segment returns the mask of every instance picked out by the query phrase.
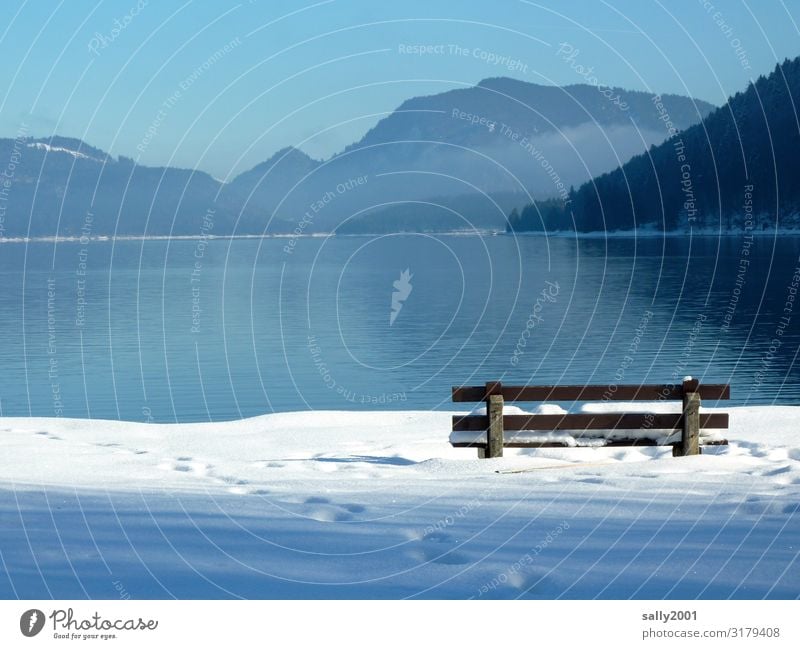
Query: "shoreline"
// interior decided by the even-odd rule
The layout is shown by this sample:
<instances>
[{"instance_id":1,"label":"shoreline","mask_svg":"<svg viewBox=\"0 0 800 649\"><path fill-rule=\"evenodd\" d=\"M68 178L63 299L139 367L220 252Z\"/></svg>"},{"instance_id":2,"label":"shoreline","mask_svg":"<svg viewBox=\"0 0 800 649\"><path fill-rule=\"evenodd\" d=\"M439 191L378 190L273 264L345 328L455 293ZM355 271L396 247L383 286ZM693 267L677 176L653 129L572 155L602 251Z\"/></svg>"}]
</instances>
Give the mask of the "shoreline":
<instances>
[{"instance_id":1,"label":"shoreline","mask_svg":"<svg viewBox=\"0 0 800 649\"><path fill-rule=\"evenodd\" d=\"M783 236L800 236L800 228L781 228L765 230L733 230L729 231L702 229L688 230L659 231L650 229L636 230L603 231L587 232L561 231L551 232L535 231L503 232L502 234L508 236L534 236L549 238L580 238L587 239L610 238L645 238L650 239L688 237L718 238L727 237L737 237L745 235L760 238Z\"/></svg>"},{"instance_id":2,"label":"shoreline","mask_svg":"<svg viewBox=\"0 0 800 649\"><path fill-rule=\"evenodd\" d=\"M403 231L379 233L355 233L339 234L332 232L306 233L302 234L288 233L223 235L200 234L194 235L116 235L70 236L14 237L0 237L0 244L55 243L76 243L130 241L174 241L224 240L302 239L383 237L388 236L482 236L531 237L569 239L618 239L699 237L708 238L737 237L746 234L758 238L785 236L800 236L800 229L778 229L773 230L727 231L710 231L706 230L690 231L681 230L664 232L651 230L639 231L632 230L587 232L559 231L554 232L532 231L510 232L499 230L415 231Z\"/></svg>"},{"instance_id":3,"label":"shoreline","mask_svg":"<svg viewBox=\"0 0 800 649\"><path fill-rule=\"evenodd\" d=\"M268 421L279 422L319 419L323 428L326 424L326 417L349 423L364 423L360 420L370 421L376 416L391 418L420 417L443 418L447 423L453 415L467 415L480 408L458 407L459 404L450 404L452 408L444 409L424 408L400 409L362 409L354 410L331 408L266 412L254 415L220 420L170 421L127 419L115 419L104 417L77 417L46 415L0 415L0 428L5 425L16 426L27 424L42 426L52 425L73 430L92 424L101 424L107 428L143 427L148 430L197 428L215 430L221 427L245 428ZM594 413L603 411L641 413L664 413L681 412L680 401L615 401L611 402L585 402L563 410L563 414ZM765 402L737 403L733 401L725 401L713 406L703 404L703 412L727 412L771 409L774 413L786 408L800 414L800 406L792 402L783 403ZM539 414L532 408L521 410L528 414ZM562 402L547 402L560 406Z\"/></svg>"}]
</instances>

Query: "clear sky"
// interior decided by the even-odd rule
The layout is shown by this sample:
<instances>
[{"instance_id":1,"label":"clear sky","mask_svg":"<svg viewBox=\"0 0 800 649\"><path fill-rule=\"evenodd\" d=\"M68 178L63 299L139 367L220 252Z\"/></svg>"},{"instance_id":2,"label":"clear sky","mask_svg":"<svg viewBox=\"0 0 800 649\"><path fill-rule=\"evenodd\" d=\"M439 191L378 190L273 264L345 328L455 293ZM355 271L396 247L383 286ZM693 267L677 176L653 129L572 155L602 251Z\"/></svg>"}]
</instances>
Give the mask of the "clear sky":
<instances>
[{"instance_id":1,"label":"clear sky","mask_svg":"<svg viewBox=\"0 0 800 649\"><path fill-rule=\"evenodd\" d=\"M56 134L80 138L115 155L127 155L144 164L200 168L222 179L257 164L284 146L296 145L314 157L327 157L352 142L407 98L474 84L484 78L506 75L538 83L564 85L581 82L588 67L600 83L654 92L687 94L719 104L758 75L768 73L778 61L800 55L800 0L585 0L528 2L523 0L404 0L400 2L325 0L214 2L208 0L2 1L0 28L0 136L14 137L22 125L35 137ZM413 45L434 46L425 53L410 53ZM566 61L563 43L577 53Z\"/></svg>"}]
</instances>

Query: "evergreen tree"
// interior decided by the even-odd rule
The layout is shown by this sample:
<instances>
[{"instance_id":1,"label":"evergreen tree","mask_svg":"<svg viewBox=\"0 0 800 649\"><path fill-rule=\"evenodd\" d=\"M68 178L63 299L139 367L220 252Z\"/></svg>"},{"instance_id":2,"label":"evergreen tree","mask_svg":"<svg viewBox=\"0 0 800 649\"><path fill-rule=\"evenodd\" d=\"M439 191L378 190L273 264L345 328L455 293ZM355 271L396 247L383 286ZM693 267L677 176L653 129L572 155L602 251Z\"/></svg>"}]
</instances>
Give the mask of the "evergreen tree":
<instances>
[{"instance_id":1,"label":"evergreen tree","mask_svg":"<svg viewBox=\"0 0 800 649\"><path fill-rule=\"evenodd\" d=\"M622 167L593 179L575 190L571 187L567 201L549 199L526 206L509 227L515 230L556 230L601 231L625 230L645 226L665 230L672 230L699 226L726 229L742 227L746 193L752 195L752 214L759 216L761 227L780 225L798 225L800 206L800 166L795 163L800 146L800 61L799 57L779 64L769 76L759 78L702 121L632 159Z\"/></svg>"}]
</instances>

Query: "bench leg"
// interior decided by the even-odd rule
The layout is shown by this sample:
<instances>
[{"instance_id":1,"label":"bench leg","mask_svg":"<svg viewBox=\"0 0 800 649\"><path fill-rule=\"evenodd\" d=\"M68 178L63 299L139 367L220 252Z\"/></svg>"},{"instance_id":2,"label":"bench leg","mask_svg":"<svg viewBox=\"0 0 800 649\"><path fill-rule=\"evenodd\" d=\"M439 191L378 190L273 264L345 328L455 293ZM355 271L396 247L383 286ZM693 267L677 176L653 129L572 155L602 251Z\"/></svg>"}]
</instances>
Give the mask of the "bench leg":
<instances>
[{"instance_id":1,"label":"bench leg","mask_svg":"<svg viewBox=\"0 0 800 649\"><path fill-rule=\"evenodd\" d=\"M489 399L488 409L489 423L489 428L487 434L487 444L485 457L490 458L503 457L503 411L504 401L502 395L491 395Z\"/></svg>"},{"instance_id":2,"label":"bench leg","mask_svg":"<svg viewBox=\"0 0 800 649\"><path fill-rule=\"evenodd\" d=\"M700 395L696 392L684 393L683 402L683 427L681 445L673 447L673 455L681 456L696 455L700 454L699 440L700 424Z\"/></svg>"},{"instance_id":3,"label":"bench leg","mask_svg":"<svg viewBox=\"0 0 800 649\"><path fill-rule=\"evenodd\" d=\"M672 445L672 457L679 457L683 456L683 453L681 445ZM702 447L698 447L698 455L703 455Z\"/></svg>"}]
</instances>

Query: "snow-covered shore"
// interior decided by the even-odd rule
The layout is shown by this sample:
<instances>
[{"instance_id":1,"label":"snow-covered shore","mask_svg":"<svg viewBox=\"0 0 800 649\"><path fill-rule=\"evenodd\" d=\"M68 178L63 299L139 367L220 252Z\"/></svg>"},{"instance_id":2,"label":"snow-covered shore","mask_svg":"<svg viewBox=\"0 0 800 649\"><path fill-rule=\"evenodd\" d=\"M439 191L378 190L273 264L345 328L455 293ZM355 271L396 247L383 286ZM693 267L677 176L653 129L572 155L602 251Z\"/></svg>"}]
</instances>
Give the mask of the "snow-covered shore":
<instances>
[{"instance_id":1,"label":"snow-covered shore","mask_svg":"<svg viewBox=\"0 0 800 649\"><path fill-rule=\"evenodd\" d=\"M509 451L503 459L478 460L475 451L449 446L450 412L319 412L275 414L231 423L169 424L25 418L0 418L0 596L25 598L306 597L590 598L799 597L800 587L800 408L770 406L723 409L731 413L730 448L709 449L700 457L672 458L669 448L586 448ZM495 473L514 468L533 469L518 473Z\"/></svg>"}]
</instances>

